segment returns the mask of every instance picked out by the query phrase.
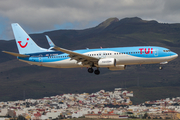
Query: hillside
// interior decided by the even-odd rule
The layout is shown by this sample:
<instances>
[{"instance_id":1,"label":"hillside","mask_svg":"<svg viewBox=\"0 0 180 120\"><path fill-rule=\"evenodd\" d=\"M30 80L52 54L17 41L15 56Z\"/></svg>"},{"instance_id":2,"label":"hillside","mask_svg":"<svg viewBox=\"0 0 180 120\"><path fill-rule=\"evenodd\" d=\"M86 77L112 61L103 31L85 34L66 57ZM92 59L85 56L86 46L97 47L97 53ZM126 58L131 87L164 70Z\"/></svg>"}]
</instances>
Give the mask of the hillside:
<instances>
[{"instance_id":1,"label":"hillside","mask_svg":"<svg viewBox=\"0 0 180 120\"><path fill-rule=\"evenodd\" d=\"M1 56L0 61L0 101L14 100L23 99L24 93L26 98L39 98L58 94L69 93L94 92L101 89L112 90L117 87L122 87L134 91L134 96L133 101L135 104L149 100L161 99L162 98L180 96L179 89L180 91L180 67L179 58L165 65L162 71L158 70L159 64L149 65L143 65L127 66L127 69L123 71L115 71L113 72L101 67L101 74L98 76L87 73L87 68L63 69L48 68L28 65L17 60L14 56L8 55L4 53L0 53ZM117 18L110 18L95 27L83 30L59 30L47 32L40 34L32 34L30 35L38 45L45 48L50 48L44 35L48 35L53 41L57 45L63 48L72 50L77 49L91 48L108 47L135 46L147 45L160 46L168 48L177 53L180 54L180 24L159 23L153 20L151 21L143 20L137 17L132 18L125 18L120 20ZM17 52L17 47L14 40L6 41L0 40L0 50L6 50L8 51Z\"/></svg>"}]
</instances>

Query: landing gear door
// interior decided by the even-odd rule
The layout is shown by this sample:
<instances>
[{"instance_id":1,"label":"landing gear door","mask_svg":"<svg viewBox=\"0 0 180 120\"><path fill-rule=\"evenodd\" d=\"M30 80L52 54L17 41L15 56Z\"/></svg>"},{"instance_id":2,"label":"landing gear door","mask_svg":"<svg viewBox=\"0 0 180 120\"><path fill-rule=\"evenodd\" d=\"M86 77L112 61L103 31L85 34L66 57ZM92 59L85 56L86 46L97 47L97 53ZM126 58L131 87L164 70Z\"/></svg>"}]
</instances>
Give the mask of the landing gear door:
<instances>
[{"instance_id":1,"label":"landing gear door","mask_svg":"<svg viewBox=\"0 0 180 120\"><path fill-rule=\"evenodd\" d=\"M158 49L154 49L154 56L158 56Z\"/></svg>"}]
</instances>

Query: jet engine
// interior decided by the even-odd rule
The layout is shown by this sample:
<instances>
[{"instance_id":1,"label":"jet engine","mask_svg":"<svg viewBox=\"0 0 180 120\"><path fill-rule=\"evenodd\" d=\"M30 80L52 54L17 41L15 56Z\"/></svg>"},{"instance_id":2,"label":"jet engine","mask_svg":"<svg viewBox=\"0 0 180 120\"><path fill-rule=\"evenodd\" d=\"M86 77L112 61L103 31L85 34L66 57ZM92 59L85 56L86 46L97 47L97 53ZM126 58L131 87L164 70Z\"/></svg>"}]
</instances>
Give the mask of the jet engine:
<instances>
[{"instance_id":1,"label":"jet engine","mask_svg":"<svg viewBox=\"0 0 180 120\"><path fill-rule=\"evenodd\" d=\"M98 62L98 66L101 67L115 67L116 65L116 59L112 58L106 58L104 59L100 59Z\"/></svg>"}]
</instances>

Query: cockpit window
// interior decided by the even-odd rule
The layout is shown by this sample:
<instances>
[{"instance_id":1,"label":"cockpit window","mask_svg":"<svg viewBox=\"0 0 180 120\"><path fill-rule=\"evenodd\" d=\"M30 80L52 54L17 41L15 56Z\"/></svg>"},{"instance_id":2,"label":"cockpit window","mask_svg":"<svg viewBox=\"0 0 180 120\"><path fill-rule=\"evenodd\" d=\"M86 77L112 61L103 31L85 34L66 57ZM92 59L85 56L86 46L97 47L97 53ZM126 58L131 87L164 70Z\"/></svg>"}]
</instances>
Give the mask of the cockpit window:
<instances>
[{"instance_id":1,"label":"cockpit window","mask_svg":"<svg viewBox=\"0 0 180 120\"><path fill-rule=\"evenodd\" d=\"M163 52L172 52L169 50L163 50Z\"/></svg>"}]
</instances>

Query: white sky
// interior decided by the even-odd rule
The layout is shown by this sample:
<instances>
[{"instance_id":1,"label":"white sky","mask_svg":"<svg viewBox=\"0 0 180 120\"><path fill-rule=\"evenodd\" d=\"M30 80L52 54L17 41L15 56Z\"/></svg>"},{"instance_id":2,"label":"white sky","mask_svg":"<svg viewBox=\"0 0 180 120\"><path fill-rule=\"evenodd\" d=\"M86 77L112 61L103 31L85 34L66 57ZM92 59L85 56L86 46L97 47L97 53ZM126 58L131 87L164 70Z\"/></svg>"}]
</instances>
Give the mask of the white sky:
<instances>
[{"instance_id":1,"label":"white sky","mask_svg":"<svg viewBox=\"0 0 180 120\"><path fill-rule=\"evenodd\" d=\"M150 20L157 20L158 22L173 23L180 23L180 0L0 0L0 39L12 39L13 37L11 26L11 23L17 22L24 28L27 33L32 33L41 32L59 29L84 29L89 27L93 27L97 25L107 19L111 17L116 17L120 19L127 17L139 17L143 19Z\"/></svg>"}]
</instances>

